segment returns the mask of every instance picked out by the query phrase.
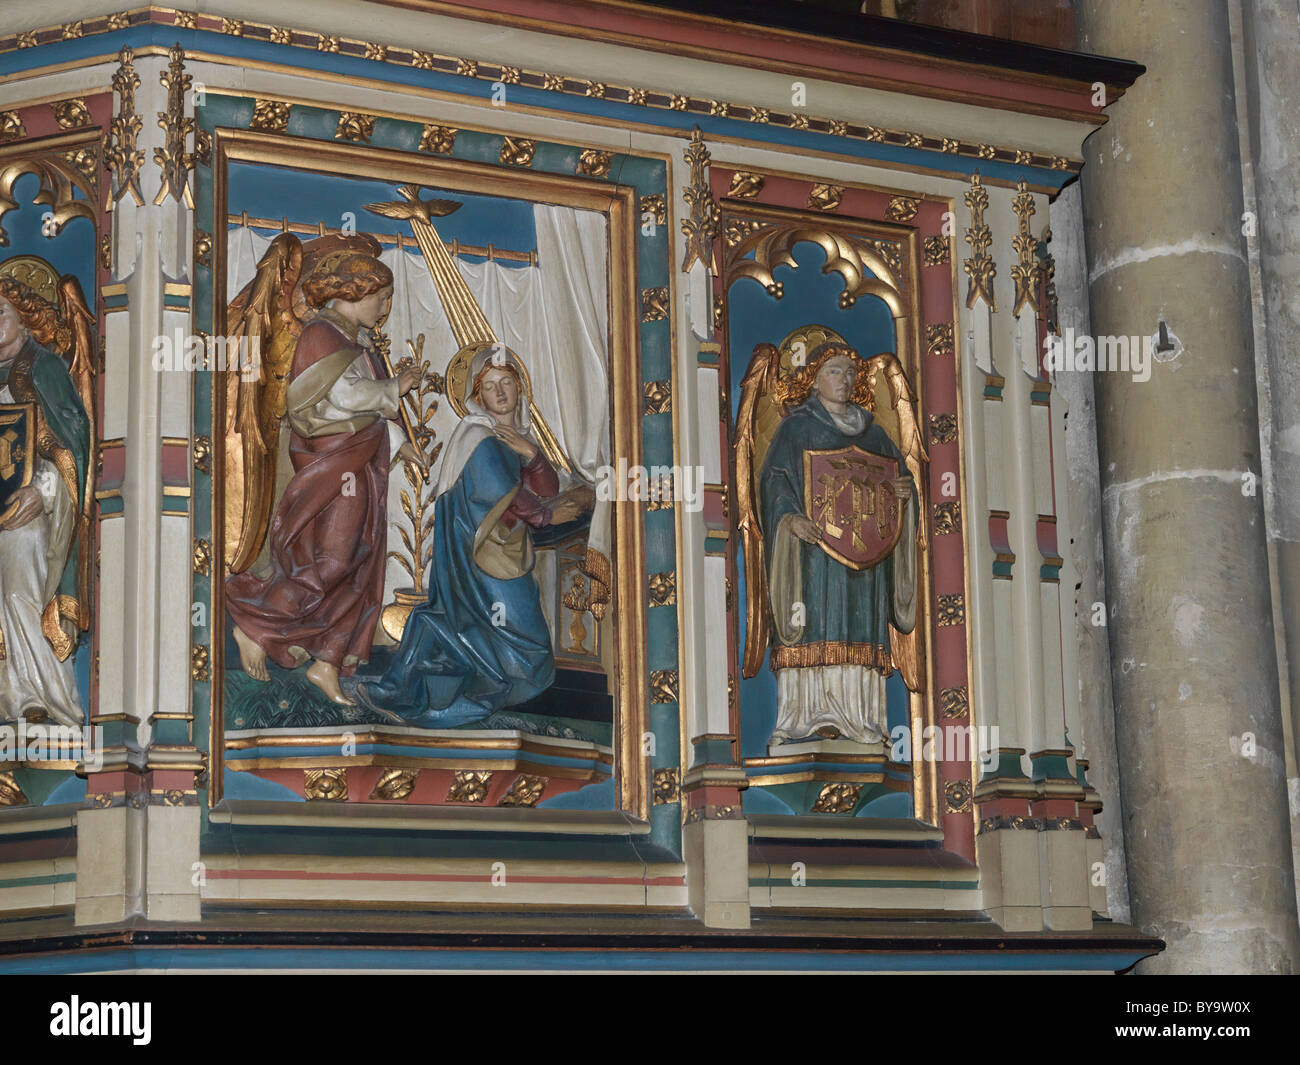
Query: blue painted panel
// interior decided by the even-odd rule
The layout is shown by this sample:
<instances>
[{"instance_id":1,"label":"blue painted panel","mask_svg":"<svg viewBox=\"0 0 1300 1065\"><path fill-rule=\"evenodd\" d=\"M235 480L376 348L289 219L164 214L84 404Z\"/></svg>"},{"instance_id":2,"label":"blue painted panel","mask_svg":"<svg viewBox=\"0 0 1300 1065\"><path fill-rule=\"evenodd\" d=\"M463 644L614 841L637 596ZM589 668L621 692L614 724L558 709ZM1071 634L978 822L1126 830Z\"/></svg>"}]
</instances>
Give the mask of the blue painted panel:
<instances>
[{"instance_id":1,"label":"blue painted panel","mask_svg":"<svg viewBox=\"0 0 1300 1065\"><path fill-rule=\"evenodd\" d=\"M750 787L742 792L742 810L747 815L777 814L791 815L796 812L793 808L765 789L758 787Z\"/></svg>"},{"instance_id":2,"label":"blue painted panel","mask_svg":"<svg viewBox=\"0 0 1300 1065\"><path fill-rule=\"evenodd\" d=\"M87 792L87 782L84 778L70 776L51 791L42 804L48 806L69 803L79 803L84 800Z\"/></svg>"},{"instance_id":3,"label":"blue painted panel","mask_svg":"<svg viewBox=\"0 0 1300 1065\"><path fill-rule=\"evenodd\" d=\"M400 199L396 184L328 175L249 163L230 164L228 209L233 215L246 210L250 216L277 219L286 216L290 222L338 228L347 213L360 232L410 236L409 223L364 210L366 204ZM425 186L424 198L452 199L463 204L456 212L434 220L439 234L445 241L459 240L463 243L528 252L537 250L532 204L523 200L473 194ZM518 266L522 264L500 260L503 266Z\"/></svg>"},{"instance_id":4,"label":"blue painted panel","mask_svg":"<svg viewBox=\"0 0 1300 1065\"><path fill-rule=\"evenodd\" d=\"M886 817L909 818L913 816L912 809L912 803L910 794L899 792L890 792L866 803L856 812L855 817Z\"/></svg>"},{"instance_id":5,"label":"blue painted panel","mask_svg":"<svg viewBox=\"0 0 1300 1065\"><path fill-rule=\"evenodd\" d=\"M537 808L584 810L609 810L617 808L617 800L615 792L615 781L611 778L595 784L590 784L577 790L561 794L537 803Z\"/></svg>"},{"instance_id":6,"label":"blue painted panel","mask_svg":"<svg viewBox=\"0 0 1300 1065\"><path fill-rule=\"evenodd\" d=\"M0 250L0 260L19 255L35 255L47 260L59 274L72 274L76 276L88 301L93 309L95 297L95 243L94 224L87 218L75 218L66 223L57 236L47 236L42 233L43 219L51 210L48 205L32 203L41 186L36 174L25 174L15 183L13 195L19 206L4 215L2 223L8 235L8 246ZM82 201L86 198L78 191L75 198Z\"/></svg>"},{"instance_id":7,"label":"blue painted panel","mask_svg":"<svg viewBox=\"0 0 1300 1065\"><path fill-rule=\"evenodd\" d=\"M226 770L225 774L224 787L225 798L232 799L304 803L305 799L287 787L251 773Z\"/></svg>"}]
</instances>

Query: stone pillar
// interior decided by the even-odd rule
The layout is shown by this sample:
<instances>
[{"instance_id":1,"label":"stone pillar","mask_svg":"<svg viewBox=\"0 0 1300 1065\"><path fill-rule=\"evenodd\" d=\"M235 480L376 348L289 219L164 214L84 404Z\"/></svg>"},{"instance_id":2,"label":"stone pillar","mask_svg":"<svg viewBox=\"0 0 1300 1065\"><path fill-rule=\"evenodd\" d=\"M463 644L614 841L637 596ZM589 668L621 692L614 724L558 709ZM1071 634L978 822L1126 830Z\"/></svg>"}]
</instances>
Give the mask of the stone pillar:
<instances>
[{"instance_id":1,"label":"stone pillar","mask_svg":"<svg viewBox=\"0 0 1300 1065\"><path fill-rule=\"evenodd\" d=\"M1300 159L1300 45L1294 6L1279 0L1242 0L1244 71L1249 120L1247 128L1256 202L1247 206L1257 212L1255 231L1262 285L1267 343L1262 376L1266 382L1270 429L1265 444L1272 459L1264 487L1269 537L1274 548L1285 652L1291 678L1300 670L1300 306L1295 301L1300 288L1300 178L1295 171ZM1290 683L1291 736L1300 736L1300 701Z\"/></svg>"},{"instance_id":2,"label":"stone pillar","mask_svg":"<svg viewBox=\"0 0 1300 1065\"><path fill-rule=\"evenodd\" d=\"M1099 335L1151 337L1166 322L1170 344L1149 363L1150 380L1131 372L1097 372L1096 387L1113 681L1133 920L1169 944L1145 969L1168 972L1282 972L1294 970L1300 955L1284 775L1280 764L1283 742L1261 494L1252 485L1260 470L1249 280L1241 227L1242 197L1227 8L1213 0L1167 0L1159 5L1082 0L1079 47L1093 53L1136 57L1149 71L1110 111L1110 121L1087 141L1084 186L1093 330Z\"/></svg>"}]
</instances>

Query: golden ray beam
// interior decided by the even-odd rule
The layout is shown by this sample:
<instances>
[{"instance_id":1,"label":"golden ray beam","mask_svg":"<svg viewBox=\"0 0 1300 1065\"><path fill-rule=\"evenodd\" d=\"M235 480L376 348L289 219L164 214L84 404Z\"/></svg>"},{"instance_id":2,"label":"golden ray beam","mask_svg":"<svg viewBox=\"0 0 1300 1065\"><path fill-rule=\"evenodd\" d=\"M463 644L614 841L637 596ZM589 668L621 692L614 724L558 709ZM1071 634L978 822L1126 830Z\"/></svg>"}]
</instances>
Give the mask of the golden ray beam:
<instances>
[{"instance_id":1,"label":"golden ray beam","mask_svg":"<svg viewBox=\"0 0 1300 1065\"><path fill-rule=\"evenodd\" d=\"M461 349L473 344L486 343L497 344L499 340L457 268L430 219L431 214L446 215L461 206L453 201L420 199L418 186L404 185L397 189L403 200L365 205L367 210L386 217L406 219L432 276L441 305ZM529 413L541 446L553 463L571 474L572 467L548 424L533 400L529 389Z\"/></svg>"}]
</instances>

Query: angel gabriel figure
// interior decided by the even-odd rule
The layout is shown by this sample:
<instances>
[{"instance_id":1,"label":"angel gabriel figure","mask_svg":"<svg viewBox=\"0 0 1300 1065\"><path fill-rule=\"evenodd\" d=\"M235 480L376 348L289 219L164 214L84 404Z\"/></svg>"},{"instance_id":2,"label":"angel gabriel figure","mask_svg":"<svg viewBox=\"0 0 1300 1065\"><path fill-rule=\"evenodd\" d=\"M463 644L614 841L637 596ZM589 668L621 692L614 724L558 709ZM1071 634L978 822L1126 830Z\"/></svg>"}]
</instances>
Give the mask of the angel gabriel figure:
<instances>
[{"instance_id":1,"label":"angel gabriel figure","mask_svg":"<svg viewBox=\"0 0 1300 1065\"><path fill-rule=\"evenodd\" d=\"M404 458L427 474L426 458L400 426L400 397L420 382L419 368L386 373L370 332L387 316L392 297L393 275L379 259L379 242L364 235L322 237L304 246L288 232L275 239L259 263L256 276L229 306L230 337L256 341L262 365L257 375L227 370L226 480L227 486L227 603L244 670L256 680L270 680L266 658L289 670L311 661L305 676L335 704L354 705L338 681L368 659L382 604L387 530L387 487L390 464ZM293 471L268 526L275 490L280 421L286 416L291 432L288 451ZM269 535L269 573L260 576L250 571Z\"/></svg>"},{"instance_id":2,"label":"angel gabriel figure","mask_svg":"<svg viewBox=\"0 0 1300 1065\"><path fill-rule=\"evenodd\" d=\"M93 551L91 523L93 503L94 321L75 276L59 277L45 261L23 255L0 265L0 493L5 503L0 509L0 721L49 719L78 728L85 721L74 672L73 656L81 633L89 629Z\"/></svg>"},{"instance_id":3,"label":"angel gabriel figure","mask_svg":"<svg viewBox=\"0 0 1300 1065\"><path fill-rule=\"evenodd\" d=\"M778 678L778 719L770 741L773 745L819 736L876 745L888 739L886 679L897 667L910 691L921 689L917 623L918 584L918 489L925 455L918 432L914 397L897 358L888 352L864 361L842 338L822 325L797 330L778 348L768 343L757 346L744 380L738 423L738 497L748 596L743 676L755 676L770 645L770 667ZM882 372L889 383L902 451L875 417L875 382Z\"/></svg>"}]
</instances>

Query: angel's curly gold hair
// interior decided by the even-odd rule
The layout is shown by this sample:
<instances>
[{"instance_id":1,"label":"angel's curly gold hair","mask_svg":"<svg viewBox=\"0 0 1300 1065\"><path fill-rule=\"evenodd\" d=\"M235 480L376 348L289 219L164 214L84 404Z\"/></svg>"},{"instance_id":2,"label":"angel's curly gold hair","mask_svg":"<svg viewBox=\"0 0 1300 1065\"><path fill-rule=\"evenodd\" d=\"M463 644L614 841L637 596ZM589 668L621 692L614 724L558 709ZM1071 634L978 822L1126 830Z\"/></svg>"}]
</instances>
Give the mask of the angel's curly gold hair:
<instances>
[{"instance_id":1,"label":"angel's curly gold hair","mask_svg":"<svg viewBox=\"0 0 1300 1065\"><path fill-rule=\"evenodd\" d=\"M839 356L849 357L857 366L857 376L852 401L871 411L875 410L874 377L866 361L852 347L837 341L826 341L814 349L803 366L778 381L776 388L776 397L783 410L787 412L807 401L812 392L813 385L822 367L832 358Z\"/></svg>"},{"instance_id":2,"label":"angel's curly gold hair","mask_svg":"<svg viewBox=\"0 0 1300 1065\"><path fill-rule=\"evenodd\" d=\"M302 292L309 306L320 307L333 299L354 302L392 285L394 280L392 272L384 263L368 255L346 251L328 254L315 268L311 276L302 283Z\"/></svg>"},{"instance_id":3,"label":"angel's curly gold hair","mask_svg":"<svg viewBox=\"0 0 1300 1065\"><path fill-rule=\"evenodd\" d=\"M71 330L62 320L55 306L27 285L11 277L0 278L0 296L14 307L31 336L41 345L59 352L65 351L71 346L72 338Z\"/></svg>"}]
</instances>

